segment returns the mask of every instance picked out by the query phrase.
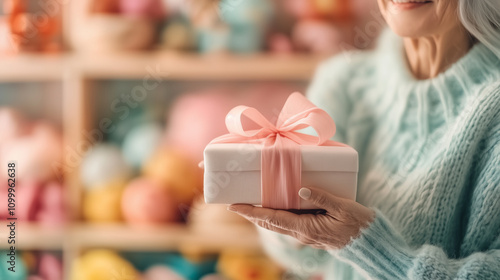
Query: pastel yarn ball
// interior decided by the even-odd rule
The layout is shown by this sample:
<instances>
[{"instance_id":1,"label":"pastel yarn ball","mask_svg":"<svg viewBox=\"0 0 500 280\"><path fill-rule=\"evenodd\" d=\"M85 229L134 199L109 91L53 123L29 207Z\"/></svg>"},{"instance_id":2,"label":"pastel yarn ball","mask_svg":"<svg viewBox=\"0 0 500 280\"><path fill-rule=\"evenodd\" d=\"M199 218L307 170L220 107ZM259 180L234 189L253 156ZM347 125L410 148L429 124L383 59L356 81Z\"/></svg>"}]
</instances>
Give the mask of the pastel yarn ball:
<instances>
[{"instance_id":1,"label":"pastel yarn ball","mask_svg":"<svg viewBox=\"0 0 500 280\"><path fill-rule=\"evenodd\" d=\"M143 169L143 174L147 177L157 180L171 193L180 204L190 205L194 197L201 194L202 180L202 172L194 163L181 153L173 150L162 149L154 153L153 157L147 162Z\"/></svg>"},{"instance_id":2,"label":"pastel yarn ball","mask_svg":"<svg viewBox=\"0 0 500 280\"><path fill-rule=\"evenodd\" d=\"M193 161L198 162L203 160L203 151L206 145L214 138L228 132L225 126L225 117L227 113L232 107L236 106L236 99L231 88L224 88L219 87L206 90L192 92L188 92L180 96L175 102L167 117L168 122L167 127L167 143L172 146L185 152Z\"/></svg>"},{"instance_id":3,"label":"pastel yarn ball","mask_svg":"<svg viewBox=\"0 0 500 280\"><path fill-rule=\"evenodd\" d=\"M148 270L147 269L143 275L143 276L142 280L185 280L185 278L181 276L177 273L168 267L166 266L161 265L151 266Z\"/></svg>"},{"instance_id":4,"label":"pastel yarn ball","mask_svg":"<svg viewBox=\"0 0 500 280\"><path fill-rule=\"evenodd\" d=\"M166 9L164 5L162 0L120 0L120 10L122 14L129 16L144 17L149 18L153 18L158 20L163 18L166 13Z\"/></svg>"},{"instance_id":5,"label":"pastel yarn ball","mask_svg":"<svg viewBox=\"0 0 500 280\"><path fill-rule=\"evenodd\" d=\"M207 144L215 138L224 134L228 133L225 123L225 118L228 112L234 107L240 105L244 105L257 108L261 113L273 123L275 123L279 113L288 96L298 88L275 83L264 83L256 86L249 87L242 90L238 88L224 87L216 87L205 90L185 93L176 100L170 112L167 117L168 120L166 141L169 146L182 151L193 161L197 163L203 160L203 152ZM252 122L243 120L246 127L255 128L255 126Z\"/></svg>"},{"instance_id":6,"label":"pastel yarn ball","mask_svg":"<svg viewBox=\"0 0 500 280\"><path fill-rule=\"evenodd\" d=\"M53 179L59 179L65 167L62 159L63 157L62 149L63 145L62 136L59 130L51 123L41 121L33 124L28 134L22 136L6 143L0 146L0 163L6 166L9 161L16 161L21 165L22 163L22 168L18 168L16 177L23 180L36 180L45 181ZM1 177L7 176L2 174Z\"/></svg>"},{"instance_id":7,"label":"pastel yarn ball","mask_svg":"<svg viewBox=\"0 0 500 280\"><path fill-rule=\"evenodd\" d=\"M93 250L85 253L73 263L70 280L108 280L112 279L117 280L140 280L140 276L137 270L132 265L132 264L113 251L107 250Z\"/></svg>"},{"instance_id":8,"label":"pastel yarn ball","mask_svg":"<svg viewBox=\"0 0 500 280\"><path fill-rule=\"evenodd\" d=\"M124 140L122 149L124 157L128 164L136 168L140 168L146 160L148 160L161 143L164 135L163 127L158 124L152 123L139 126L132 129L126 136Z\"/></svg>"},{"instance_id":9,"label":"pastel yarn ball","mask_svg":"<svg viewBox=\"0 0 500 280\"><path fill-rule=\"evenodd\" d=\"M8 268L12 265L7 261L11 261L10 256L6 255L10 252L4 250L0 250L0 279L17 280L26 280L28 276L28 270L25 265L23 260L17 254L15 261L15 272L9 271Z\"/></svg>"},{"instance_id":10,"label":"pastel yarn ball","mask_svg":"<svg viewBox=\"0 0 500 280\"><path fill-rule=\"evenodd\" d=\"M27 221L34 221L37 213L40 207L39 202L39 197L43 190L43 186L40 181L27 180L25 181L20 181L16 184L15 193L18 201L23 203L16 203L16 215L18 220Z\"/></svg>"},{"instance_id":11,"label":"pastel yarn ball","mask_svg":"<svg viewBox=\"0 0 500 280\"><path fill-rule=\"evenodd\" d=\"M48 182L44 187L40 194L39 201L40 208L36 216L36 220L43 224L52 225L60 225L64 223L65 219L65 211L64 198L63 187L59 183L55 182Z\"/></svg>"},{"instance_id":12,"label":"pastel yarn ball","mask_svg":"<svg viewBox=\"0 0 500 280\"><path fill-rule=\"evenodd\" d=\"M132 170L128 163L125 160L120 149L114 145L106 144L98 144L93 147L85 156L81 164L80 176L85 188L90 189L102 186L112 181L119 180L127 180L132 174Z\"/></svg>"},{"instance_id":13,"label":"pastel yarn ball","mask_svg":"<svg viewBox=\"0 0 500 280\"><path fill-rule=\"evenodd\" d=\"M177 221L179 217L179 211L177 203L168 190L162 187L161 184L152 179L146 178L138 178L129 183L123 194L121 205L123 215L126 221L132 224L145 225L150 225Z\"/></svg>"},{"instance_id":14,"label":"pastel yarn ball","mask_svg":"<svg viewBox=\"0 0 500 280\"><path fill-rule=\"evenodd\" d=\"M278 280L282 279L282 272L280 268L266 257L265 256L249 254L241 251L227 251L221 253L217 267L219 272L228 279L237 280Z\"/></svg>"},{"instance_id":15,"label":"pastel yarn ball","mask_svg":"<svg viewBox=\"0 0 500 280\"><path fill-rule=\"evenodd\" d=\"M63 280L63 269L61 260L54 256L55 255L45 253L41 255L40 259L39 264L38 274L43 278L41 279L50 280Z\"/></svg>"},{"instance_id":16,"label":"pastel yarn ball","mask_svg":"<svg viewBox=\"0 0 500 280\"><path fill-rule=\"evenodd\" d=\"M121 204L122 194L124 189L125 183L121 181L115 181L86 191L83 198L82 208L83 216L87 221L99 223L116 222L122 220Z\"/></svg>"},{"instance_id":17,"label":"pastel yarn ball","mask_svg":"<svg viewBox=\"0 0 500 280\"><path fill-rule=\"evenodd\" d=\"M29 125L27 121L23 115L18 111L14 109L6 107L0 107L0 127L2 128L2 132L0 135L0 145L6 142L27 134L29 130Z\"/></svg>"}]
</instances>

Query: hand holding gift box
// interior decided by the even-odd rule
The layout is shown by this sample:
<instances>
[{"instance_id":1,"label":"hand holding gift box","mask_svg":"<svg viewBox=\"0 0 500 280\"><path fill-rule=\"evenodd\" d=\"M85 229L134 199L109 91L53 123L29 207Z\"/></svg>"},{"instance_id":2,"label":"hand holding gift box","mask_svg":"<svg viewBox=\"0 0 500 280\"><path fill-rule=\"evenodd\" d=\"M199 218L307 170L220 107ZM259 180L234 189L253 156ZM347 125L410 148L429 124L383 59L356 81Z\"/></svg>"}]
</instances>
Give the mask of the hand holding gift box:
<instances>
[{"instance_id":1,"label":"hand holding gift box","mask_svg":"<svg viewBox=\"0 0 500 280\"><path fill-rule=\"evenodd\" d=\"M327 113L317 107L299 93L293 93L286 102L275 126L271 123L254 108L243 106L236 107L229 112L226 118L226 123L229 133L213 140L206 148L204 154L205 160L204 193L206 202L223 204L244 203L279 209L307 209L318 208L298 197L298 190L303 186L314 186L337 196L354 200L356 195L358 163L357 152L347 145L329 140L335 133L335 123ZM243 116L254 122L260 128L250 130L245 128L242 123ZM298 131L312 126L318 136L307 135Z\"/></svg>"}]
</instances>

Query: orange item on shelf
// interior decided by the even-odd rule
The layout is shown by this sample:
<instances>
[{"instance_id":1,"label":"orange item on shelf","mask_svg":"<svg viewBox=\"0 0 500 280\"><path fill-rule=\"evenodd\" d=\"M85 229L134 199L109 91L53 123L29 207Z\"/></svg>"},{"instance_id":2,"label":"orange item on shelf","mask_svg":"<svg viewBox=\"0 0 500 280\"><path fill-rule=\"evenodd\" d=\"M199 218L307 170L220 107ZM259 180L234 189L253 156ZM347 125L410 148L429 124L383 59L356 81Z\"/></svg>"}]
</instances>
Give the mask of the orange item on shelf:
<instances>
[{"instance_id":1,"label":"orange item on shelf","mask_svg":"<svg viewBox=\"0 0 500 280\"><path fill-rule=\"evenodd\" d=\"M227 251L221 253L217 267L219 272L228 279L237 280L278 280L282 279L282 272L279 267L267 258L263 256L250 254L240 251Z\"/></svg>"},{"instance_id":2,"label":"orange item on shelf","mask_svg":"<svg viewBox=\"0 0 500 280\"><path fill-rule=\"evenodd\" d=\"M118 14L120 10L120 1L118 0L95 0L91 2L90 8L90 12L92 13L113 14Z\"/></svg>"},{"instance_id":3,"label":"orange item on shelf","mask_svg":"<svg viewBox=\"0 0 500 280\"><path fill-rule=\"evenodd\" d=\"M163 188L160 183L152 179L146 178L138 178L129 183L124 192L122 197L122 201L121 205L123 216L128 223L139 225L152 225L178 221L180 216L177 202L167 189Z\"/></svg>"},{"instance_id":4,"label":"orange item on shelf","mask_svg":"<svg viewBox=\"0 0 500 280\"><path fill-rule=\"evenodd\" d=\"M178 151L164 149L156 152L153 156L146 164L143 169L143 174L147 177L155 179L161 182L163 187L169 190L179 202L185 206L191 204L196 195L201 195L202 181L202 173L195 163L191 162L188 158Z\"/></svg>"}]
</instances>

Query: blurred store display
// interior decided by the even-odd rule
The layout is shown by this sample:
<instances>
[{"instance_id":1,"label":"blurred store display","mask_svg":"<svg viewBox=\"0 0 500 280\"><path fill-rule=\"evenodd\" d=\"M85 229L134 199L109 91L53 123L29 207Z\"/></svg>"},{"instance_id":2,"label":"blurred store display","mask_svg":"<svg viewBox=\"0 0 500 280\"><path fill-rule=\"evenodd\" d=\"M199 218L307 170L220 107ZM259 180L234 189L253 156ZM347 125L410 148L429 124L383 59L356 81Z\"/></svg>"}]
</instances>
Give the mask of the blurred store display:
<instances>
[{"instance_id":1,"label":"blurred store display","mask_svg":"<svg viewBox=\"0 0 500 280\"><path fill-rule=\"evenodd\" d=\"M239 280L282 279L282 271L264 256L255 230L244 218L227 211L225 205L208 205L203 202L202 171L197 165L203 158L203 149L210 140L226 132L224 118L229 109L242 104L259 108L269 120L274 121L288 95L295 91L303 91L317 64L324 56L348 49L370 47L383 24L372 9L374 0L242 0L89 0L75 1L3 0L0 11L0 165L13 159L20 164L17 174L19 203L17 209L19 244L18 272L14 277L6 272L5 253L1 252L0 279L29 280L91 279L156 280L170 279ZM0 206L4 206L8 196L5 173L0 171ZM8 217L7 207L0 207L0 219ZM114 128L109 131L100 129L103 124ZM0 244L0 250L10 249L4 244ZM4 232L0 232L0 239L5 239Z\"/></svg>"}]
</instances>

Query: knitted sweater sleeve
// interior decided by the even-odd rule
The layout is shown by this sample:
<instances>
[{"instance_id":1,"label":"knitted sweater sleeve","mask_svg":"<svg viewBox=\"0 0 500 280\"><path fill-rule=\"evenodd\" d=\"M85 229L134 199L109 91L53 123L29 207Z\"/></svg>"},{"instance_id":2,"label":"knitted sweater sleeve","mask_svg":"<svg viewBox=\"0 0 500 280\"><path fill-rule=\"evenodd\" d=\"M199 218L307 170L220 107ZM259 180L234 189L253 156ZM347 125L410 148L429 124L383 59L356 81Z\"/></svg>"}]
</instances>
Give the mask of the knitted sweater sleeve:
<instances>
[{"instance_id":1,"label":"knitted sweater sleeve","mask_svg":"<svg viewBox=\"0 0 500 280\"><path fill-rule=\"evenodd\" d=\"M376 209L376 217L369 227L363 230L360 236L352 240L350 244L344 248L330 253L340 259L352 265L367 278L376 279L420 279L424 280L454 279L459 280L482 279L500 279L500 121L491 127L489 135L484 142L484 147L478 157L470 184L472 191L469 197L468 208L464 218L466 222L463 231L463 237L460 247L460 256L451 258L439 247L428 244L415 248L408 245L398 231L384 215Z\"/></svg>"}]
</instances>

